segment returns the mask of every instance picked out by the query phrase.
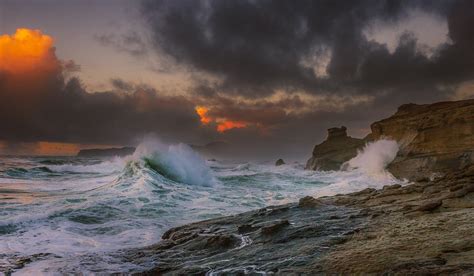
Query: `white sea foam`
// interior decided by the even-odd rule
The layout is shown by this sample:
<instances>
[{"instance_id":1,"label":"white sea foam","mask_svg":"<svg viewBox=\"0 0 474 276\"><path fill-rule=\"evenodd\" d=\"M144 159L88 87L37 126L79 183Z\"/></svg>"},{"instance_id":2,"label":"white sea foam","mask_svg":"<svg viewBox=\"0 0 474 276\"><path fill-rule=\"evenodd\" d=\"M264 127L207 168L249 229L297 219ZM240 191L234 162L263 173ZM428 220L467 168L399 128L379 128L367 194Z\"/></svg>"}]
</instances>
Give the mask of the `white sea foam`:
<instances>
[{"instance_id":1,"label":"white sea foam","mask_svg":"<svg viewBox=\"0 0 474 276\"><path fill-rule=\"evenodd\" d=\"M180 182L187 184L208 186L216 183L216 180L206 162L199 154L194 151L186 144L167 145L155 138L146 138L137 148L133 156L134 159L148 158L155 162L168 174L174 177Z\"/></svg>"},{"instance_id":2,"label":"white sea foam","mask_svg":"<svg viewBox=\"0 0 474 276\"><path fill-rule=\"evenodd\" d=\"M118 172L122 170L125 164L125 158L115 157L109 160L106 160L97 164L84 165L74 164L50 165L47 166L51 171L56 172L85 173L109 173Z\"/></svg>"},{"instance_id":3,"label":"white sea foam","mask_svg":"<svg viewBox=\"0 0 474 276\"><path fill-rule=\"evenodd\" d=\"M104 267L112 269L118 262L108 262L109 253L123 248L146 246L157 242L163 232L172 227L193 221L224 215L234 214L271 205L293 202L306 195L322 195L351 192L368 187L376 188L399 182L382 169L396 153L393 144L381 141L370 144L348 163L348 171L326 172L303 170L301 164L289 164L277 167L271 164L207 162L185 144L167 145L151 138L143 141L133 156L109 160L89 166L90 162L47 166L55 172L64 172L65 177L36 178L34 183L26 182L20 186L16 183L0 184L0 190L19 189L18 193L9 192L7 207L0 215L0 230L9 231L0 237L0 252L13 256L26 256L37 253L50 252L61 257L33 263L26 268L25 273L46 268L52 275L60 269L70 269L87 273ZM147 166L146 158L160 165L160 169L167 169L162 173L176 176L177 181L170 180ZM88 254L95 254L94 263L81 259ZM116 271L128 271L117 266ZM219 182L209 187L215 181ZM11 225L14 229L8 230Z\"/></svg>"},{"instance_id":4,"label":"white sea foam","mask_svg":"<svg viewBox=\"0 0 474 276\"><path fill-rule=\"evenodd\" d=\"M358 169L370 175L386 177L388 173L385 169L386 169L387 165L392 162L395 158L399 149L397 142L393 140L382 139L377 141L368 143L362 150L358 152L357 156L348 161L348 169Z\"/></svg>"},{"instance_id":5,"label":"white sea foam","mask_svg":"<svg viewBox=\"0 0 474 276\"><path fill-rule=\"evenodd\" d=\"M342 166L345 170L329 173L328 177L332 179L332 184L319 189L316 194L319 196L339 194L355 192L367 188L372 188L379 189L386 185L399 184L406 184L397 179L386 170L387 165L395 159L399 148L397 142L392 140L383 139L368 143L363 149L358 152L357 156L348 161Z\"/></svg>"}]
</instances>

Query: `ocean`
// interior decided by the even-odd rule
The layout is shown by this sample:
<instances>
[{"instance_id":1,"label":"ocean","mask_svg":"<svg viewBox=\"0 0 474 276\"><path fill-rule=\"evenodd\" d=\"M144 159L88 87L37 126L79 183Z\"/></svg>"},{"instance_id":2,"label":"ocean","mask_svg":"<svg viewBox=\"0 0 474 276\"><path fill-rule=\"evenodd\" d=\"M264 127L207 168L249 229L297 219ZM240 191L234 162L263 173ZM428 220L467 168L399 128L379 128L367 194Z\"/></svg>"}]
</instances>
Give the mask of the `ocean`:
<instances>
[{"instance_id":1,"label":"ocean","mask_svg":"<svg viewBox=\"0 0 474 276\"><path fill-rule=\"evenodd\" d=\"M380 154L374 154L374 147L369 147L357 157L357 163L370 164L373 159L377 164L368 169L362 165L345 171L324 172L304 170L303 164L296 162L276 167L272 162L238 162L230 160L207 160L185 144L165 145L155 142L148 142L140 145L132 156L110 158L46 157L8 156L0 157L0 271L18 274L46 274L63 273L132 272L141 269L117 259L117 252L123 249L143 247L156 243L167 229L191 222L258 209L266 206L294 202L307 195L320 196L357 191L369 187L378 188L400 182L384 171L380 164Z\"/></svg>"}]
</instances>

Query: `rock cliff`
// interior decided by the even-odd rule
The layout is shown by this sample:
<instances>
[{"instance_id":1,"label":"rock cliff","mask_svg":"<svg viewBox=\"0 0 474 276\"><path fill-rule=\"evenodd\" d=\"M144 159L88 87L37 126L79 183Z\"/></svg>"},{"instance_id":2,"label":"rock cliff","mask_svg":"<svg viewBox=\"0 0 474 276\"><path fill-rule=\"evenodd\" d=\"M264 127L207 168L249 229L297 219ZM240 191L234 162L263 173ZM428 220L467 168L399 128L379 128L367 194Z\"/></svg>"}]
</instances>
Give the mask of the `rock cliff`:
<instances>
[{"instance_id":1,"label":"rock cliff","mask_svg":"<svg viewBox=\"0 0 474 276\"><path fill-rule=\"evenodd\" d=\"M312 156L307 162L306 169L317 170L339 170L342 164L357 155L357 150L363 147L365 143L364 140L351 137L347 135L346 128L343 126L339 128L332 128L328 129L328 135L326 140L320 144L316 145L314 148Z\"/></svg>"},{"instance_id":2,"label":"rock cliff","mask_svg":"<svg viewBox=\"0 0 474 276\"><path fill-rule=\"evenodd\" d=\"M474 163L474 100L463 100L465 101L442 102L424 105L408 104L400 106L397 112L389 118L371 124L371 133L365 139L370 140L376 140L384 137L396 140L400 146L397 156L388 168L393 175L399 178L406 178L411 180L424 177L431 177L453 171L461 170Z\"/></svg>"},{"instance_id":3,"label":"rock cliff","mask_svg":"<svg viewBox=\"0 0 474 276\"><path fill-rule=\"evenodd\" d=\"M412 180L442 175L453 171L462 170L468 166L474 164L474 100L465 100L461 101L443 102L423 105L406 104L399 107L397 112L390 117L371 124L371 133L363 139L356 139L347 136L345 127L329 129L327 141L315 146L312 157L308 160L306 169L321 170L337 170L343 162L347 161L356 156L357 152L366 142L386 138L396 140L399 144L400 148L396 158L387 168L397 178Z\"/></svg>"},{"instance_id":4,"label":"rock cliff","mask_svg":"<svg viewBox=\"0 0 474 276\"><path fill-rule=\"evenodd\" d=\"M358 149L367 142L384 138L395 139L401 147L396 158L388 167L396 176L417 180L405 185L397 184L384 187L378 190L369 188L350 194L316 198L308 196L295 203L279 206L273 206L250 212L198 222L174 228L166 232L159 243L145 248L130 249L122 252L123 261L143 268L138 275L237 274L317 275L333 274L418 275L472 275L474 271L474 178L473 152L474 148L474 100L425 105L404 105L391 117L372 124L372 132L364 139L356 139L347 136L345 127L329 129L327 140L315 147L306 168L315 169L339 169L341 164L355 156ZM432 174L440 174L438 178L428 179Z\"/></svg>"}]
</instances>

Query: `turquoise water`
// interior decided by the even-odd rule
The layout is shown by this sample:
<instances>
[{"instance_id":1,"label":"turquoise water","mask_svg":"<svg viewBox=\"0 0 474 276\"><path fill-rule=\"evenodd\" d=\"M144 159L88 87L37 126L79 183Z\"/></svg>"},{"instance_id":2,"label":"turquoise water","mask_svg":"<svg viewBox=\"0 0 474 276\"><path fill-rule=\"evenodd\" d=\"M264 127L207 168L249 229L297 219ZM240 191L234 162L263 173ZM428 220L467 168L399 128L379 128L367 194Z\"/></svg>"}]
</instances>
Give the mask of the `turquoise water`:
<instances>
[{"instance_id":1,"label":"turquoise water","mask_svg":"<svg viewBox=\"0 0 474 276\"><path fill-rule=\"evenodd\" d=\"M326 172L304 171L302 165L297 163L276 167L272 164L240 163L228 161L207 161L183 144L170 146L148 145L139 147L134 155L122 158L101 159L66 157L0 157L0 270L10 269L19 274L44 273L54 273L58 268L67 266L76 271L87 272L107 268L116 271L131 270L115 260L109 254L125 248L146 246L157 242L166 229L185 223L252 210L266 206L293 202L306 195L324 195L358 190L367 186L378 187L396 181L391 178L375 178L357 170L346 172ZM15 260L28 256L33 261L24 268L14 269ZM82 258L91 254L102 256L93 260ZM38 257L31 257L45 253L49 255Z\"/></svg>"}]
</instances>

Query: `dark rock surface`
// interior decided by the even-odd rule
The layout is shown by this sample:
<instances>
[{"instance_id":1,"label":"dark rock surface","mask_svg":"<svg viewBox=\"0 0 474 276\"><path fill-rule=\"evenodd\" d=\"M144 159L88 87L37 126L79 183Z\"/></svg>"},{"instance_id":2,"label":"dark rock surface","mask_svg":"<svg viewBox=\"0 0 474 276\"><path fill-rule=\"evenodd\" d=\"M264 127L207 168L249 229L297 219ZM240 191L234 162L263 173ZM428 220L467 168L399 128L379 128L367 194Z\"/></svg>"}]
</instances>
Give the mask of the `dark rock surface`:
<instances>
[{"instance_id":1,"label":"dark rock surface","mask_svg":"<svg viewBox=\"0 0 474 276\"><path fill-rule=\"evenodd\" d=\"M233 216L225 217L191 224L171 229L163 235L163 240L158 244L145 248L124 252L124 261L150 268L140 273L147 275L165 274L176 275L203 275L207 273L211 275L230 274L235 275L268 272L273 272L285 274L292 273L298 273L311 263L322 258L332 246L343 243L352 233L364 225L366 218L362 217L352 219L348 217L359 212L356 208L323 204L312 208L302 208L295 204L270 207Z\"/></svg>"},{"instance_id":2,"label":"dark rock surface","mask_svg":"<svg viewBox=\"0 0 474 276\"><path fill-rule=\"evenodd\" d=\"M335 202L343 205L363 208L364 214L370 217L368 225L344 244L337 246L321 261L315 261L315 267L323 266L325 270L333 273L352 274L446 275L451 274L473 275L474 271L474 208L474 177L469 174L474 167L464 171L452 172L443 177L430 181L417 182L413 184L401 187L376 191L367 191L336 197Z\"/></svg>"},{"instance_id":3,"label":"dark rock surface","mask_svg":"<svg viewBox=\"0 0 474 276\"><path fill-rule=\"evenodd\" d=\"M313 150L312 157L308 160L305 168L313 170L339 170L342 164L347 161L356 156L358 149L361 149L365 145L365 141L361 139L353 138L347 135L346 128L343 126L339 128L332 128L328 129L328 135L326 140L320 144L316 145Z\"/></svg>"},{"instance_id":4,"label":"dark rock surface","mask_svg":"<svg viewBox=\"0 0 474 276\"><path fill-rule=\"evenodd\" d=\"M279 159L275 162L275 166L280 166L286 164L283 159L279 158L281 159Z\"/></svg>"},{"instance_id":5,"label":"dark rock surface","mask_svg":"<svg viewBox=\"0 0 474 276\"><path fill-rule=\"evenodd\" d=\"M88 149L80 150L77 155L79 157L106 157L121 156L119 157L130 155L134 153L136 148L132 147L123 147L121 148L117 148L95 149Z\"/></svg>"},{"instance_id":6,"label":"dark rock surface","mask_svg":"<svg viewBox=\"0 0 474 276\"><path fill-rule=\"evenodd\" d=\"M305 197L297 204L274 206L246 213L199 222L171 229L164 234L161 242L153 246L120 252L124 261L144 268L137 274L152 275L160 274L179 275L205 275L274 273L281 275L348 274L398 274L425 275L470 274L474 273L474 189L474 166L431 181L426 180L403 186L398 184L384 187L379 190L369 188L355 193L322 198Z\"/></svg>"}]
</instances>

